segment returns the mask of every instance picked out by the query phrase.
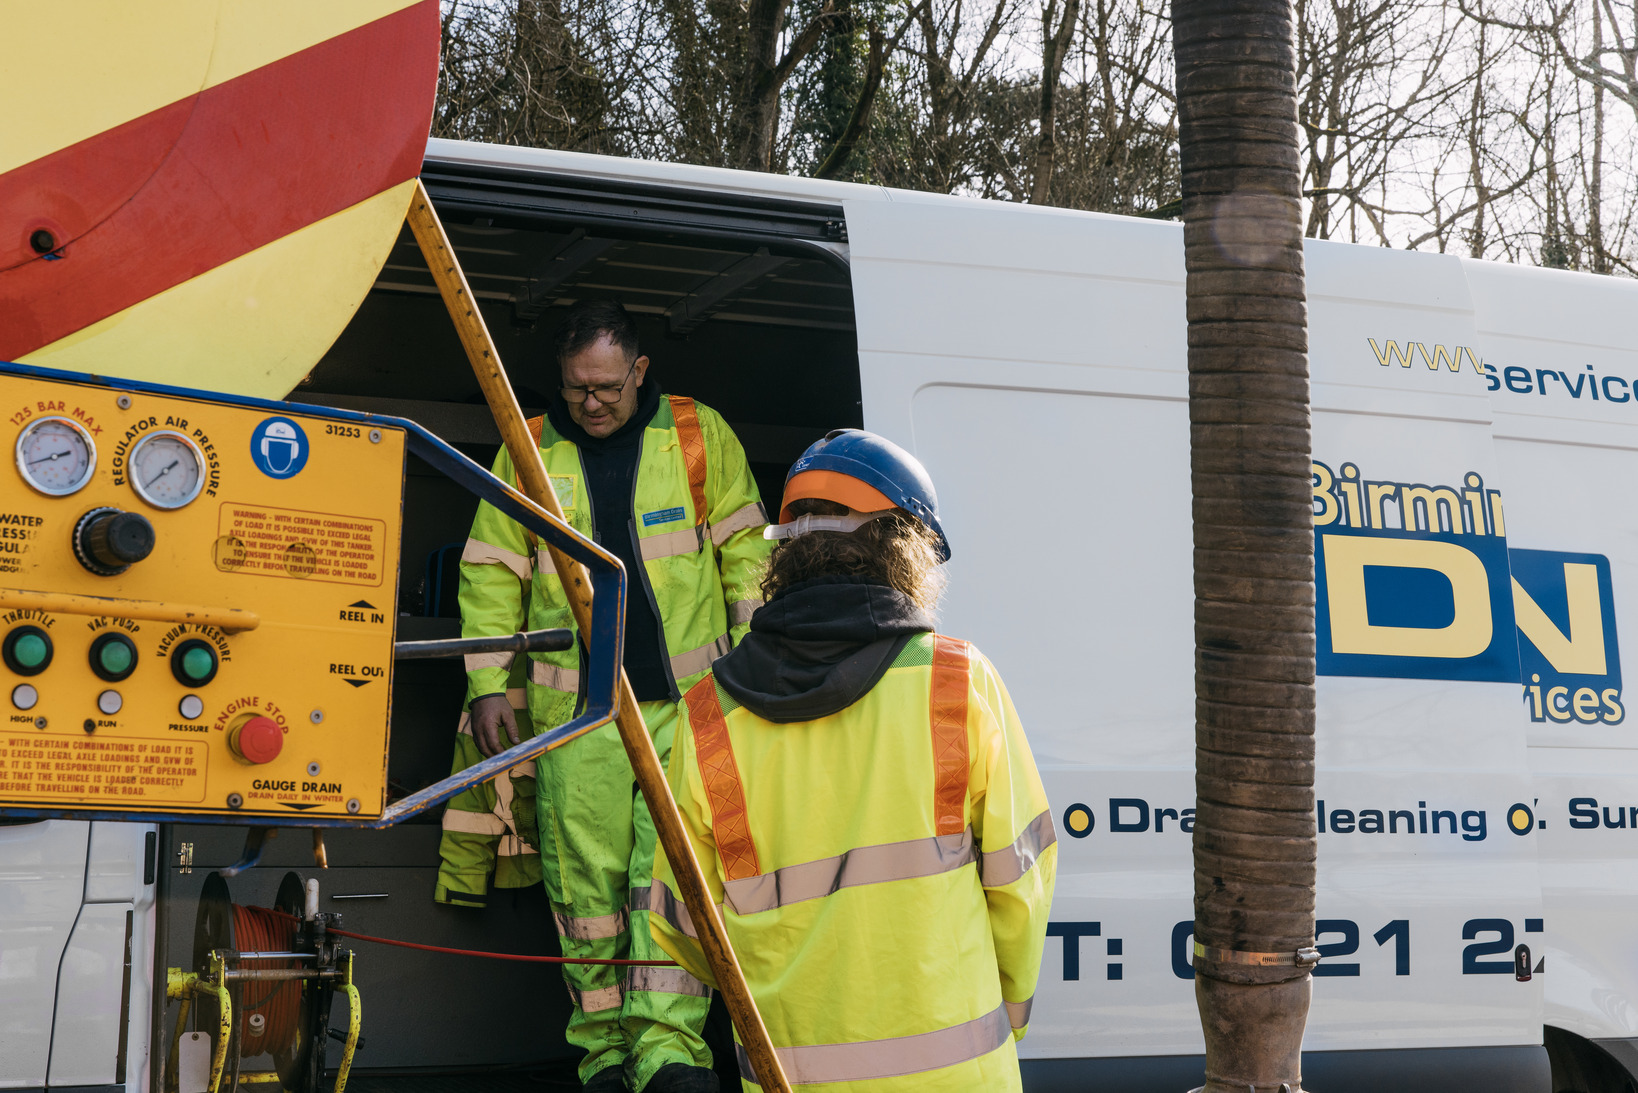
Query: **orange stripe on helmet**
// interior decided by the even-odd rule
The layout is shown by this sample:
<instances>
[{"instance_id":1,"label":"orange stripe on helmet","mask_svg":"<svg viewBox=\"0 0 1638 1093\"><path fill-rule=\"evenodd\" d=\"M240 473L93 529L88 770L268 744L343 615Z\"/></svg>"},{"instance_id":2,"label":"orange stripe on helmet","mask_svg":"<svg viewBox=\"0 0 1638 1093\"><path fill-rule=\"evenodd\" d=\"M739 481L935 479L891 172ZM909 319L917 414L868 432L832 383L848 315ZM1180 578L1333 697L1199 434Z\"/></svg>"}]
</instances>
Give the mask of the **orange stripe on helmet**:
<instances>
[{"instance_id":1,"label":"orange stripe on helmet","mask_svg":"<svg viewBox=\"0 0 1638 1093\"><path fill-rule=\"evenodd\" d=\"M895 503L879 491L860 480L836 471L824 470L810 470L798 473L786 483L779 520L783 523L792 520L790 507L796 500L817 499L833 501L859 512L875 512L896 507Z\"/></svg>"}]
</instances>

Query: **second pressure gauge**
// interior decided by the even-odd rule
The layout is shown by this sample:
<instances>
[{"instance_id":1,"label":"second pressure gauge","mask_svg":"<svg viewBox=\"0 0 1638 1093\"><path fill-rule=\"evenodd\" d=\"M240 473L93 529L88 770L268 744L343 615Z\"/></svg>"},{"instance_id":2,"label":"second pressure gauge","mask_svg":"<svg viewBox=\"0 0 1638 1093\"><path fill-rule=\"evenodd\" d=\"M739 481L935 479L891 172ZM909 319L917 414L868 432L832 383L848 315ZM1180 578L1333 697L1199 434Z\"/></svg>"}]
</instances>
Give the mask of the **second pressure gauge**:
<instances>
[{"instance_id":1,"label":"second pressure gauge","mask_svg":"<svg viewBox=\"0 0 1638 1093\"><path fill-rule=\"evenodd\" d=\"M72 419L59 416L48 416L36 420L21 431L16 446L16 462L21 475L31 487L48 496L64 496L78 491L90 481L95 471L96 455L94 442L86 429Z\"/></svg>"},{"instance_id":2,"label":"second pressure gauge","mask_svg":"<svg viewBox=\"0 0 1638 1093\"><path fill-rule=\"evenodd\" d=\"M205 467L203 455L197 445L182 433L168 430L161 430L144 436L133 448L129 460L130 483L142 499L157 508L172 509L183 507L196 498L204 485Z\"/></svg>"}]
</instances>

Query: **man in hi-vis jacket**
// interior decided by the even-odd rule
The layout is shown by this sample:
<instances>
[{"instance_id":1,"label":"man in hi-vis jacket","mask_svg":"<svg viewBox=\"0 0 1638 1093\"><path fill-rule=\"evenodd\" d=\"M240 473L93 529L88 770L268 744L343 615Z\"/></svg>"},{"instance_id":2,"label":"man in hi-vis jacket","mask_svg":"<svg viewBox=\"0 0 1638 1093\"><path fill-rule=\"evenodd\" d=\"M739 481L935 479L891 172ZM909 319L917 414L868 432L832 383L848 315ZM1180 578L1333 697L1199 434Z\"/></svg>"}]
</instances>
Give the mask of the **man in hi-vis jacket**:
<instances>
[{"instance_id":1,"label":"man in hi-vis jacket","mask_svg":"<svg viewBox=\"0 0 1638 1093\"><path fill-rule=\"evenodd\" d=\"M767 520L740 443L718 413L687 398L661 395L638 348L636 326L620 304L591 301L572 307L556 340L562 382L545 418L531 421L552 487L570 524L624 561L629 580L623 665L662 761L669 755L679 699L743 633L760 600L758 584L769 549L762 532ZM542 873L565 955L601 958L662 959L648 929L656 838L615 726L611 723L540 759L536 826ZM588 1052L579 1072L585 1088L601 1093L627 1089L649 1093L711 1093L719 1087L700 1033L708 1008L708 989L681 968L568 965L563 970L574 1004L567 1039ZM460 565L463 636L506 634L522 629L575 626L547 552L514 522L485 503L479 507ZM478 751L491 756L520 738L508 691L512 654L467 656L470 731ZM524 689L532 725L540 732L572 719L580 686L579 645L568 651L529 654ZM514 482L509 454L502 448L493 473Z\"/></svg>"},{"instance_id":2,"label":"man in hi-vis jacket","mask_svg":"<svg viewBox=\"0 0 1638 1093\"><path fill-rule=\"evenodd\" d=\"M1058 857L1051 811L1014 707L994 666L969 643L932 632L948 551L931 482L918 460L881 436L841 429L807 449L787 480L761 607L746 638L686 694L667 775L706 878L787 1077L796 1089L932 1093L1017 1093L1022 1085L1014 1043L1026 1030L1039 970ZM650 925L658 941L681 965L709 978L693 924L665 861L656 865ZM757 1088L742 1054L747 1091Z\"/></svg>"}]
</instances>

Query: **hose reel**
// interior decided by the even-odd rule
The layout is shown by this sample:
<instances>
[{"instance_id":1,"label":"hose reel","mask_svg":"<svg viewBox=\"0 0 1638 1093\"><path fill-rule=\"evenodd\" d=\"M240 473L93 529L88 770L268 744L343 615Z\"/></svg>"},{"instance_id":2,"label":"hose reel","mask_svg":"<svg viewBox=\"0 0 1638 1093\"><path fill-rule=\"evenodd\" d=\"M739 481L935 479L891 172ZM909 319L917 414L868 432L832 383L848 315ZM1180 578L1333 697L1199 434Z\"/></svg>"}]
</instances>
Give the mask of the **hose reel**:
<instances>
[{"instance_id":1,"label":"hose reel","mask_svg":"<svg viewBox=\"0 0 1638 1093\"><path fill-rule=\"evenodd\" d=\"M343 1093L354 1055L360 1043L360 998L352 979L353 952L341 949L341 939L329 932L340 923L340 914L317 912L317 879L304 883L295 872L285 874L271 908L233 904L226 881L214 871L206 879L198 902L190 970L168 969L167 997L180 1003L163 1082L166 1093L219 1093L252 1084L275 1084L291 1093L319 1093L325 1074L325 1045L332 1034L343 1041L343 1055L336 1074L335 1093ZM350 1008L346 1034L328 1029L334 992L345 991ZM243 1060L271 1054L273 1071L244 1072ZM202 1043L209 1044L209 1066L191 1065Z\"/></svg>"}]
</instances>

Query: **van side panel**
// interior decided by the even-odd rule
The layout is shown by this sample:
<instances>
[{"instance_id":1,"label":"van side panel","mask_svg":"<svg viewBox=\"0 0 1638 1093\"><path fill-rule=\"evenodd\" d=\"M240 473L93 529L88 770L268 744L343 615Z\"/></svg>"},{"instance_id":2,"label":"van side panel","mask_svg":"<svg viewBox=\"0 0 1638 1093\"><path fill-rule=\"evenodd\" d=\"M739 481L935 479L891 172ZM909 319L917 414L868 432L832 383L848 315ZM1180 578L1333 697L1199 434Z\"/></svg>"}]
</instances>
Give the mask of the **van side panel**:
<instances>
[{"instance_id":1,"label":"van side panel","mask_svg":"<svg viewBox=\"0 0 1638 1093\"><path fill-rule=\"evenodd\" d=\"M1632 908L1638 900L1638 738L1622 676L1621 652L1638 638L1631 624L1638 615L1638 512L1633 511L1632 484L1638 474L1638 344L1632 324L1638 313L1638 282L1464 261L1473 293L1501 464L1509 485L1510 546L1531 564L1515 568L1522 594L1538 607L1532 632L1521 627L1520 649L1525 671L1520 700L1536 782L1531 799L1538 825L1546 932L1545 1022L1592 1039L1638 1037L1638 939L1632 928Z\"/></svg>"},{"instance_id":2,"label":"van side panel","mask_svg":"<svg viewBox=\"0 0 1638 1093\"><path fill-rule=\"evenodd\" d=\"M129 1017L121 991L134 911L130 903L95 903L82 906L61 961L52 1034L48 1083L53 1086L111 1085L115 1082L119 1063L121 1017Z\"/></svg>"},{"instance_id":3,"label":"van side panel","mask_svg":"<svg viewBox=\"0 0 1638 1093\"><path fill-rule=\"evenodd\" d=\"M1058 823L1060 878L1030 1036L1019 1046L1029 1058L1195 1055L1202 1048L1191 983L1193 748L1191 528L1182 250L1179 226L897 194L847 205L866 424L915 450L937 481L953 554L942 628L977 641L1007 679L1041 765ZM1474 346L1472 305L1456 259L1310 245L1314 450L1336 476L1345 462L1377 486L1375 519L1334 528L1339 659L1326 632L1319 685L1318 798L1325 806L1317 910L1325 953L1305 1044L1314 1051L1540 1044L1540 984L1514 981L1510 953L1542 917L1533 840L1507 833L1508 806L1529 795L1504 535L1451 526L1451 483L1498 476L1487 401L1476 362L1454 372L1437 346ZM1372 352L1371 339L1422 344L1438 366L1384 367ZM1420 641L1419 657L1360 653L1386 631L1396 642ZM1442 580L1459 619L1428 617Z\"/></svg>"},{"instance_id":4,"label":"van side panel","mask_svg":"<svg viewBox=\"0 0 1638 1093\"><path fill-rule=\"evenodd\" d=\"M1506 825L1512 806L1532 793L1517 702L1516 632L1509 592L1508 520L1493 517L1509 487L1496 457L1467 284L1456 258L1310 241L1307 247L1316 521L1316 821L1320 821L1317 941L1326 957L1317 973L1307 1046L1319 1049L1539 1044L1542 981L1518 982L1512 974L1512 952L1520 942L1539 948L1542 917L1533 831L1516 837Z\"/></svg>"},{"instance_id":5,"label":"van side panel","mask_svg":"<svg viewBox=\"0 0 1638 1093\"><path fill-rule=\"evenodd\" d=\"M45 1085L59 968L81 905L90 824L78 821L50 821L0 827L0 1045L0 1088L37 1087Z\"/></svg>"}]
</instances>

